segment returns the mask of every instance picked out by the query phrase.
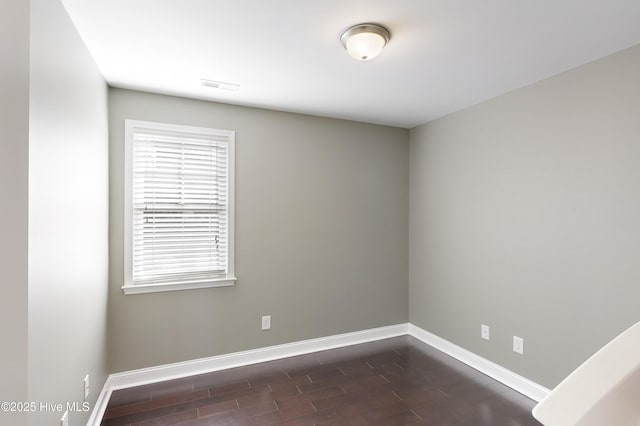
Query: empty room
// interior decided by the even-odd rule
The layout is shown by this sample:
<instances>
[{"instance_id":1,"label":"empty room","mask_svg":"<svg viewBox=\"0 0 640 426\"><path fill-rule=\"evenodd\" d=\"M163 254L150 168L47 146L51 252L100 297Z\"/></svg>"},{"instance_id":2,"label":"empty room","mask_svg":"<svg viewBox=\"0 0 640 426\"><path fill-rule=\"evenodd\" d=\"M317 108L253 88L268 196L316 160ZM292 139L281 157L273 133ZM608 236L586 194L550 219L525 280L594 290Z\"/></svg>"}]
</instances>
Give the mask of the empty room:
<instances>
[{"instance_id":1,"label":"empty room","mask_svg":"<svg viewBox=\"0 0 640 426\"><path fill-rule=\"evenodd\" d=\"M640 421L640 29L640 2L627 0L491 0L307 1L299 0L3 0L0 9L0 192L3 204L0 223L0 316L3 332L0 354L0 426L301 425L358 425L637 426Z\"/></svg>"}]
</instances>

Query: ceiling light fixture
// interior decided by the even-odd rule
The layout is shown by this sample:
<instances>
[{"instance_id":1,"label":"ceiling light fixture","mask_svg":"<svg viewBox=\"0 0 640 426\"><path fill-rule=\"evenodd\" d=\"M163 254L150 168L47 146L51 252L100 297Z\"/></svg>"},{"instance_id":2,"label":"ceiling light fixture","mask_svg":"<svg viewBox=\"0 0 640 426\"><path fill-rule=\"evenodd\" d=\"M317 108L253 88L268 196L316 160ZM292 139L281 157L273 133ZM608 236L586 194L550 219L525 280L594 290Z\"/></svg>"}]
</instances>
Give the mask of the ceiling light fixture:
<instances>
[{"instance_id":1,"label":"ceiling light fixture","mask_svg":"<svg viewBox=\"0 0 640 426\"><path fill-rule=\"evenodd\" d=\"M363 23L351 27L341 34L341 40L348 53L354 58L361 61L366 61L374 58L379 55L384 47L389 41L391 36L389 30L382 26L377 24L367 23Z\"/></svg>"}]
</instances>

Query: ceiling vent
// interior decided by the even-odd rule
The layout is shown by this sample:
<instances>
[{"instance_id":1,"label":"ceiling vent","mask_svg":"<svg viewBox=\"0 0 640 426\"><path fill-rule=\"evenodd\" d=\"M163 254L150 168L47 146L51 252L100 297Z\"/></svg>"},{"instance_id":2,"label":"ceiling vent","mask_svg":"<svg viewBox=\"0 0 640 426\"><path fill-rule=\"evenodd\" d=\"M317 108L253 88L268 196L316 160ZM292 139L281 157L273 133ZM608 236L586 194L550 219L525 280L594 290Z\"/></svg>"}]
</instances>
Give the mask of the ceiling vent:
<instances>
[{"instance_id":1,"label":"ceiling vent","mask_svg":"<svg viewBox=\"0 0 640 426\"><path fill-rule=\"evenodd\" d=\"M230 91L238 91L240 86L237 84L229 83L225 82L202 79L201 80L201 84L203 87L207 87L221 90Z\"/></svg>"}]
</instances>

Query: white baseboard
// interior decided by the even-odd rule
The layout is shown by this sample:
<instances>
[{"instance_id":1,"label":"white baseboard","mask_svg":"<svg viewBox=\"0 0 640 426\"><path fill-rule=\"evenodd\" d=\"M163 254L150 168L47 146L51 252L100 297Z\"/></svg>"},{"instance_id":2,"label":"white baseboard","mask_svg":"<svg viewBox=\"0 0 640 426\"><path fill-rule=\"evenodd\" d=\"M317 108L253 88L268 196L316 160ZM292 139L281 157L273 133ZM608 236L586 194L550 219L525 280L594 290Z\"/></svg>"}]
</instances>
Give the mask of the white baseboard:
<instances>
[{"instance_id":1,"label":"white baseboard","mask_svg":"<svg viewBox=\"0 0 640 426\"><path fill-rule=\"evenodd\" d=\"M550 390L495 363L452 343L421 328L409 323L409 334L427 344L483 373L513 389L537 402L543 399L550 391Z\"/></svg>"},{"instance_id":2,"label":"white baseboard","mask_svg":"<svg viewBox=\"0 0 640 426\"><path fill-rule=\"evenodd\" d=\"M111 375L106 380L100 393L95 404L89 419L88 418L87 426L99 426L101 422L105 412L112 393L113 389L111 385Z\"/></svg>"},{"instance_id":3,"label":"white baseboard","mask_svg":"<svg viewBox=\"0 0 640 426\"><path fill-rule=\"evenodd\" d=\"M108 377L99 396L87 425L92 426L99 426L113 391L126 388L232 368L330 349L374 341L408 334L487 375L538 402L549 393L548 389L486 359L409 323L395 325L301 341L262 348L158 366L112 374Z\"/></svg>"},{"instance_id":4,"label":"white baseboard","mask_svg":"<svg viewBox=\"0 0 640 426\"><path fill-rule=\"evenodd\" d=\"M404 323L395 325L342 334L307 340L205 358L112 374L107 379L89 420L88 426L98 426L103 416L111 394L115 390L201 374L289 357L389 338L408 334L409 324Z\"/></svg>"}]
</instances>

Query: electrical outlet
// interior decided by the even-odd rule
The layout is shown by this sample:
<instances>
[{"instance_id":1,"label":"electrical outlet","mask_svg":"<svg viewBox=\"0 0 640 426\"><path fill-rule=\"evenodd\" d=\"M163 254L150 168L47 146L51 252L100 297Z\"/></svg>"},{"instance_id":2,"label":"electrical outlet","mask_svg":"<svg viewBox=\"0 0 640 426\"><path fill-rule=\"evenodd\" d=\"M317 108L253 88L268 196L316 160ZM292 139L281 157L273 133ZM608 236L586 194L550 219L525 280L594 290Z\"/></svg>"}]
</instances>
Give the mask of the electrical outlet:
<instances>
[{"instance_id":1,"label":"electrical outlet","mask_svg":"<svg viewBox=\"0 0 640 426\"><path fill-rule=\"evenodd\" d=\"M524 354L524 339L520 337L514 336L513 337L513 351L519 354Z\"/></svg>"},{"instance_id":2,"label":"electrical outlet","mask_svg":"<svg viewBox=\"0 0 640 426\"><path fill-rule=\"evenodd\" d=\"M63 415L60 421L60 426L69 426L69 420L68 422L69 413L67 409Z\"/></svg>"},{"instance_id":3,"label":"electrical outlet","mask_svg":"<svg viewBox=\"0 0 640 426\"><path fill-rule=\"evenodd\" d=\"M89 374L87 374L84 379L84 400L87 401L88 396L89 398L90 390L90 383Z\"/></svg>"},{"instance_id":4,"label":"electrical outlet","mask_svg":"<svg viewBox=\"0 0 640 426\"><path fill-rule=\"evenodd\" d=\"M481 325L481 338L486 340L490 340L490 328L488 325L482 324Z\"/></svg>"},{"instance_id":5,"label":"electrical outlet","mask_svg":"<svg viewBox=\"0 0 640 426\"><path fill-rule=\"evenodd\" d=\"M262 316L262 330L269 330L271 327L271 316Z\"/></svg>"}]
</instances>

